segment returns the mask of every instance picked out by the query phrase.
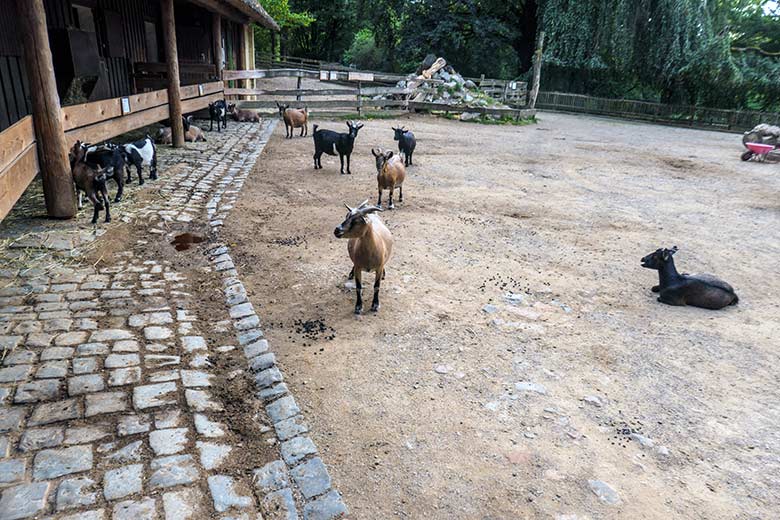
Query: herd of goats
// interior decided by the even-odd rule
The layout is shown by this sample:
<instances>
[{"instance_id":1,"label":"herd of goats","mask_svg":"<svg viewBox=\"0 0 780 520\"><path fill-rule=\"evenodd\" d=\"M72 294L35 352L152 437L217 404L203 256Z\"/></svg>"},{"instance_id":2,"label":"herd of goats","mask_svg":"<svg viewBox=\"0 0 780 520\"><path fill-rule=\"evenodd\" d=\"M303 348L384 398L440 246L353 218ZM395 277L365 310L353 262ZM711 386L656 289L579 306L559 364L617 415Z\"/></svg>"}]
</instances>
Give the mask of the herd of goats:
<instances>
[{"instance_id":1,"label":"herd of goats","mask_svg":"<svg viewBox=\"0 0 780 520\"><path fill-rule=\"evenodd\" d=\"M398 142L399 154L379 148L371 150L376 162L378 199L376 205L370 205L368 199L356 207L346 205L348 212L344 220L334 231L336 238L348 238L348 252L354 266L348 277L355 280L356 297L355 314L363 311L362 292L362 273L375 272L374 292L371 312L379 311L380 282L385 278L385 267L392 253L393 243L392 234L376 213L382 212L382 192L388 190L387 209L394 210L393 195L398 188L398 202L403 202L403 187L407 167L412 166L416 140L412 132L402 127L394 129L394 140ZM132 180L131 167L135 165L139 184L143 184L143 166L149 167L149 179L157 179L157 157L156 144L171 144L171 127L162 127L154 140L150 135L139 141L121 145L110 143L94 145L77 141L70 151L71 167L81 209L83 193L93 205L93 224L97 223L99 212L105 209L105 221L110 222L109 199L106 186L108 179L114 179L118 187L114 203L121 200L124 184ZM661 248L641 259L642 267L658 270L659 284L651 288L658 295L658 302L678 306L688 305L710 309L718 309L737 304L739 300L733 288L723 280L708 274L681 274L676 269L673 259L677 246L670 249ZM350 173L350 160L356 138L363 124L347 121L348 132L344 133L313 127L314 155L314 169L322 169L321 158L322 154L339 155L342 175ZM257 112L239 109L223 100L209 104L210 132L216 122L218 132L227 127L227 116L231 115L236 122L260 122ZM307 108L297 109L277 102L280 118L285 122L286 138L293 138L295 129L300 128L300 137L308 136L309 114ZM184 116L183 123L186 142L206 141L203 130L192 124L192 116Z\"/></svg>"}]
</instances>

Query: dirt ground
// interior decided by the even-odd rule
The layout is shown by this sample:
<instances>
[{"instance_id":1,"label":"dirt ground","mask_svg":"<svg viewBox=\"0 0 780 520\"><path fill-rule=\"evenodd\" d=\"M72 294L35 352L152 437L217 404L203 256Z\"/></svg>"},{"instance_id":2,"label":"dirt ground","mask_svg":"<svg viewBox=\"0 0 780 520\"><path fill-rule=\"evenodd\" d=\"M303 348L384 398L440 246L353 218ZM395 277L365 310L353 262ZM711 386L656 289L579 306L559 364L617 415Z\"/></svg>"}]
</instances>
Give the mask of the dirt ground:
<instances>
[{"instance_id":1,"label":"dirt ground","mask_svg":"<svg viewBox=\"0 0 780 520\"><path fill-rule=\"evenodd\" d=\"M780 399L778 361L780 268L780 175L777 164L740 163L740 136L595 118L542 113L537 124L521 127L470 124L424 116L366 122L357 139L352 176L339 176L337 158L325 156L322 170L313 170L311 138L286 139L280 124L251 176L224 233L293 392L304 409L319 448L354 518L574 519L599 518L780 518ZM350 206L377 195L371 146L393 147L391 126L401 123L414 130L419 145L404 188L405 203L381 214L396 239L377 315L353 316L354 292L344 288L350 265L345 242L332 234ZM641 257L661 246L680 246L676 259L680 271L717 273L737 289L740 305L718 312L661 305L650 291L658 276L638 264ZM597 496L595 480L606 482L616 493ZM346 128L343 121L317 121L325 128ZM364 297L371 298L373 275L368 274Z\"/></svg>"}]
</instances>

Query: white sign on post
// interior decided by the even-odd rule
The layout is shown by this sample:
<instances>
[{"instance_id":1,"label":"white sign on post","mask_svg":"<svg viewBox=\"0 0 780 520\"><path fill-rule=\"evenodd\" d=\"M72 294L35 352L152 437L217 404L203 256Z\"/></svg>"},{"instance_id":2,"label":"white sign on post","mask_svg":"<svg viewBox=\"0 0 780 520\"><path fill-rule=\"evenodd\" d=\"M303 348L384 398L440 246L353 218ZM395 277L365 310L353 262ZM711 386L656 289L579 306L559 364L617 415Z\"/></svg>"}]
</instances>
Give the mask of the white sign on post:
<instances>
[{"instance_id":1,"label":"white sign on post","mask_svg":"<svg viewBox=\"0 0 780 520\"><path fill-rule=\"evenodd\" d=\"M509 88L512 90L516 90L517 88L517 83L513 81L511 83L510 81Z\"/></svg>"},{"instance_id":2,"label":"white sign on post","mask_svg":"<svg viewBox=\"0 0 780 520\"><path fill-rule=\"evenodd\" d=\"M121 111L122 115L125 115L131 112L130 100L126 97L122 97L121 100Z\"/></svg>"},{"instance_id":3,"label":"white sign on post","mask_svg":"<svg viewBox=\"0 0 780 520\"><path fill-rule=\"evenodd\" d=\"M204 86L201 84L199 84L198 87L199 96L203 96L204 94Z\"/></svg>"},{"instance_id":4,"label":"white sign on post","mask_svg":"<svg viewBox=\"0 0 780 520\"><path fill-rule=\"evenodd\" d=\"M319 79L322 81L327 81L329 78L329 73L330 72L321 70L320 72Z\"/></svg>"},{"instance_id":5,"label":"white sign on post","mask_svg":"<svg viewBox=\"0 0 780 520\"><path fill-rule=\"evenodd\" d=\"M349 72L348 77L348 81L359 81L374 82L374 73L354 72Z\"/></svg>"},{"instance_id":6,"label":"white sign on post","mask_svg":"<svg viewBox=\"0 0 780 520\"><path fill-rule=\"evenodd\" d=\"M334 81L338 80L338 71L330 71L329 75L330 77L328 78L332 81Z\"/></svg>"}]
</instances>

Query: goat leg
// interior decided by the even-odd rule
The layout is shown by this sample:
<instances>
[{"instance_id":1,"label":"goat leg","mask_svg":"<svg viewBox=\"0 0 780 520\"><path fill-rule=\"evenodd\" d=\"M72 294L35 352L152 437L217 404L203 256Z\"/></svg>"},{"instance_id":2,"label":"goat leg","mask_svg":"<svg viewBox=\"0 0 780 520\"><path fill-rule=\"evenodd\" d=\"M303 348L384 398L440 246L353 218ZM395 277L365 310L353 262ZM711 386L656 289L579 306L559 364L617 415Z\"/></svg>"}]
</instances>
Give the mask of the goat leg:
<instances>
[{"instance_id":1,"label":"goat leg","mask_svg":"<svg viewBox=\"0 0 780 520\"><path fill-rule=\"evenodd\" d=\"M660 285L656 285L652 287L651 286L651 291L655 293L661 292L660 291Z\"/></svg>"},{"instance_id":2,"label":"goat leg","mask_svg":"<svg viewBox=\"0 0 780 520\"><path fill-rule=\"evenodd\" d=\"M144 181L142 173L142 167L141 163L137 163L136 166L139 181L139 185L143 185L145 181ZM150 179L151 177L151 172L150 174Z\"/></svg>"},{"instance_id":3,"label":"goat leg","mask_svg":"<svg viewBox=\"0 0 780 520\"><path fill-rule=\"evenodd\" d=\"M378 197L377 206L380 207L381 207L382 199L382 189L380 186L378 189Z\"/></svg>"},{"instance_id":4,"label":"goat leg","mask_svg":"<svg viewBox=\"0 0 780 520\"><path fill-rule=\"evenodd\" d=\"M376 272L376 277L374 285L374 292L371 310L372 312L376 312L380 309L379 297L381 278L381 272L383 272L383 269L378 269Z\"/></svg>"},{"instance_id":5,"label":"goat leg","mask_svg":"<svg viewBox=\"0 0 780 520\"><path fill-rule=\"evenodd\" d=\"M77 189L78 197L78 208L79 210L83 208L83 193L82 191Z\"/></svg>"},{"instance_id":6,"label":"goat leg","mask_svg":"<svg viewBox=\"0 0 780 520\"><path fill-rule=\"evenodd\" d=\"M350 163L351 153L346 155L347 161L347 174L349 174L351 175Z\"/></svg>"},{"instance_id":7,"label":"goat leg","mask_svg":"<svg viewBox=\"0 0 780 520\"><path fill-rule=\"evenodd\" d=\"M403 189L402 185L400 186L399 187L399 202L403 203Z\"/></svg>"},{"instance_id":8,"label":"goat leg","mask_svg":"<svg viewBox=\"0 0 780 520\"><path fill-rule=\"evenodd\" d=\"M108 192L104 185L102 192L102 196L104 200L106 217L105 215L105 222L107 223L111 221L110 212L110 205L109 201Z\"/></svg>"},{"instance_id":9,"label":"goat leg","mask_svg":"<svg viewBox=\"0 0 780 520\"><path fill-rule=\"evenodd\" d=\"M153 152L150 168L150 179L155 180L158 178L157 171L157 157L156 148Z\"/></svg>"},{"instance_id":10,"label":"goat leg","mask_svg":"<svg viewBox=\"0 0 780 520\"><path fill-rule=\"evenodd\" d=\"M304 135L304 128L302 125L301 128L300 135L298 136L303 137Z\"/></svg>"},{"instance_id":11,"label":"goat leg","mask_svg":"<svg viewBox=\"0 0 780 520\"><path fill-rule=\"evenodd\" d=\"M348 276L348 280L352 280L354 277L354 271L355 273L354 265L350 272Z\"/></svg>"},{"instance_id":12,"label":"goat leg","mask_svg":"<svg viewBox=\"0 0 780 520\"><path fill-rule=\"evenodd\" d=\"M394 209L393 196L393 194L395 187L393 186L392 185L389 191L388 209Z\"/></svg>"},{"instance_id":13,"label":"goat leg","mask_svg":"<svg viewBox=\"0 0 780 520\"><path fill-rule=\"evenodd\" d=\"M130 165L126 165L125 170L126 168L126 178L125 182L127 183L131 183L132 181L131 169Z\"/></svg>"},{"instance_id":14,"label":"goat leg","mask_svg":"<svg viewBox=\"0 0 780 520\"><path fill-rule=\"evenodd\" d=\"M341 155L340 153L340 157L341 169L340 171L341 175L344 175L344 155Z\"/></svg>"},{"instance_id":15,"label":"goat leg","mask_svg":"<svg viewBox=\"0 0 780 520\"><path fill-rule=\"evenodd\" d=\"M355 277L356 291L356 303L354 313L359 315L362 311L363 307L362 296L362 271L358 269L354 272Z\"/></svg>"}]
</instances>

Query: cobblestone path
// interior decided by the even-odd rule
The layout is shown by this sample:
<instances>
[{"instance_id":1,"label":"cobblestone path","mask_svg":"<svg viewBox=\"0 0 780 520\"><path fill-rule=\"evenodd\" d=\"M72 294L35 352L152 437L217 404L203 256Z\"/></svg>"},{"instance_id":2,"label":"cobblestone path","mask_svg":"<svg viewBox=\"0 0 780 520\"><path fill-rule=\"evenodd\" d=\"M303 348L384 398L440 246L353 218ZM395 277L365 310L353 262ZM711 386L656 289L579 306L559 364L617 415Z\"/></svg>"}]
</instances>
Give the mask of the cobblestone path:
<instances>
[{"instance_id":1,"label":"cobblestone path","mask_svg":"<svg viewBox=\"0 0 780 520\"><path fill-rule=\"evenodd\" d=\"M71 251L59 256L45 250L24 265L0 270L0 520L31 518L140 520L151 519L329 519L344 516L347 512L310 437L299 407L288 391L226 246L218 241L219 230L276 123L258 124L231 124L228 132L207 134L209 143L184 150L160 150L160 179L143 189L159 191L145 202L116 204L114 214L125 223L109 224L96 242L109 238L115 226L135 224L127 244L92 262ZM171 237L185 231L199 231L207 241L182 254L186 262L172 256Z\"/></svg>"}]
</instances>

